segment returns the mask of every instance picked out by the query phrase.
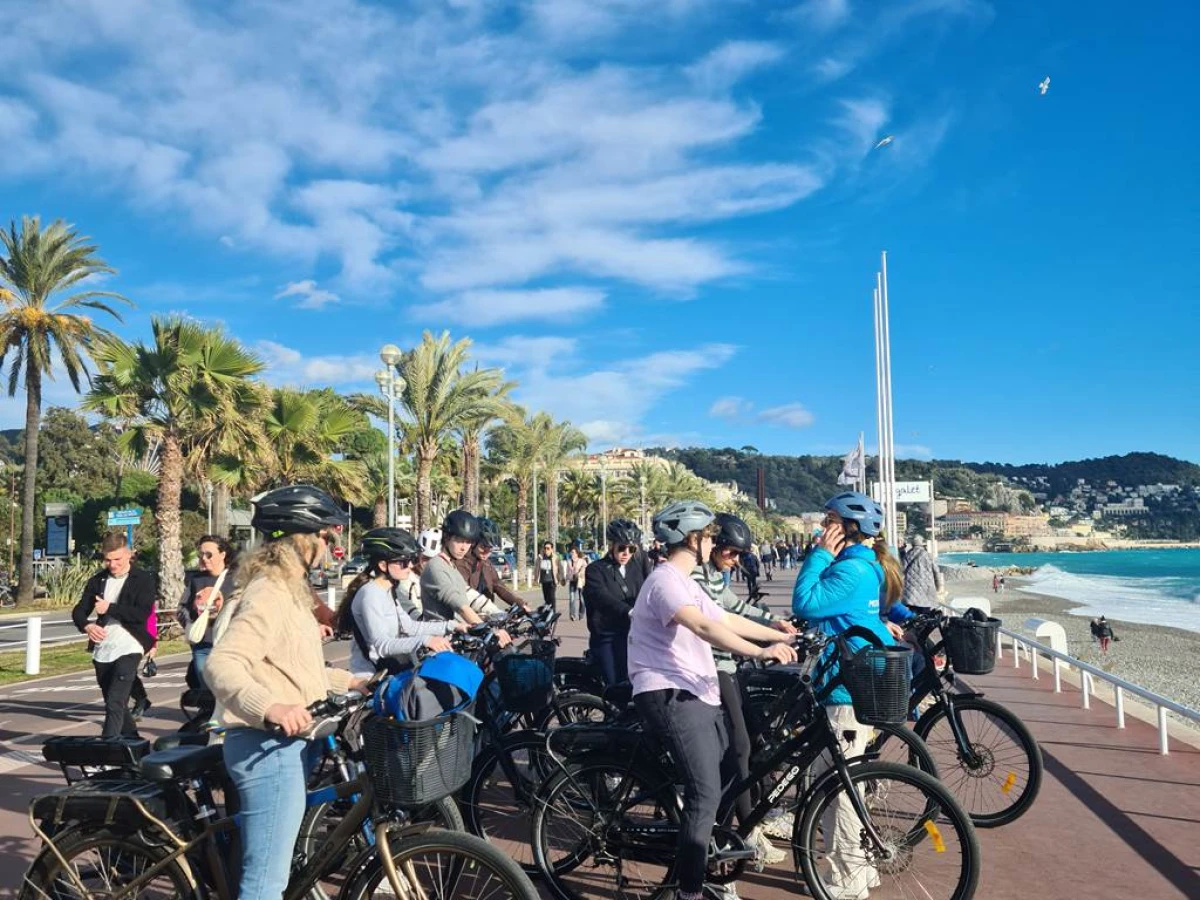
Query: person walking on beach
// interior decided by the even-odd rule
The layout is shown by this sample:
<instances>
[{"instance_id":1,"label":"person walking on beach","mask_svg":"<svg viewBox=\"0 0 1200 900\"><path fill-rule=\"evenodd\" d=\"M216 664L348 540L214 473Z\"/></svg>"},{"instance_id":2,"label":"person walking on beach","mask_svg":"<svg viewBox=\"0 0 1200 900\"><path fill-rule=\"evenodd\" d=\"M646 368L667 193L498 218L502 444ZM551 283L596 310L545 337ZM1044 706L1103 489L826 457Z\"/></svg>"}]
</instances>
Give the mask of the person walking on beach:
<instances>
[{"instance_id":1,"label":"person walking on beach","mask_svg":"<svg viewBox=\"0 0 1200 900\"><path fill-rule=\"evenodd\" d=\"M903 589L901 601L905 606L929 606L936 602L938 592L942 585L940 571L926 548L924 538L920 535L914 535L910 542L910 548L906 554L903 563Z\"/></svg>"},{"instance_id":2,"label":"person walking on beach","mask_svg":"<svg viewBox=\"0 0 1200 900\"><path fill-rule=\"evenodd\" d=\"M992 581L993 592L998 593L999 591L1000 579L998 574L994 574Z\"/></svg>"},{"instance_id":3,"label":"person walking on beach","mask_svg":"<svg viewBox=\"0 0 1200 900\"><path fill-rule=\"evenodd\" d=\"M1100 644L1101 654L1107 655L1110 643L1115 637L1114 631L1109 623L1103 615L1097 620L1095 632Z\"/></svg>"}]
</instances>

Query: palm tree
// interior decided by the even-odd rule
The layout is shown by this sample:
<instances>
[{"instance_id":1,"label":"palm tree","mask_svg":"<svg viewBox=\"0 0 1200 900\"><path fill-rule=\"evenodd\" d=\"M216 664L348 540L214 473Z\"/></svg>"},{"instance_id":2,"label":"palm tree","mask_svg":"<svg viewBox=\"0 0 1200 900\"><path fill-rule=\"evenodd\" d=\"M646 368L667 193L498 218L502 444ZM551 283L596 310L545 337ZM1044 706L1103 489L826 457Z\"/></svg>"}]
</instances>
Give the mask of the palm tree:
<instances>
[{"instance_id":1,"label":"palm tree","mask_svg":"<svg viewBox=\"0 0 1200 900\"><path fill-rule=\"evenodd\" d=\"M302 391L289 388L273 390L270 404L262 421L272 459L272 480L285 484L308 483L321 487L338 497L360 505L371 499L366 484L366 467L362 460L339 458L359 430L370 427L365 415L344 398L329 389Z\"/></svg>"},{"instance_id":2,"label":"palm tree","mask_svg":"<svg viewBox=\"0 0 1200 900\"><path fill-rule=\"evenodd\" d=\"M598 477L587 473L580 469L568 469L563 476L559 489L560 500L564 511L578 529L586 524L594 525L599 518L600 488Z\"/></svg>"},{"instance_id":3,"label":"palm tree","mask_svg":"<svg viewBox=\"0 0 1200 900\"><path fill-rule=\"evenodd\" d=\"M531 487L536 470L543 464L543 448L555 424L546 412L529 416L519 407L514 407L505 420L504 424L492 432L488 441L489 451L501 467L504 475L516 482L517 489L516 530L516 553L519 579L524 582L526 575L527 520Z\"/></svg>"},{"instance_id":4,"label":"palm tree","mask_svg":"<svg viewBox=\"0 0 1200 900\"><path fill-rule=\"evenodd\" d=\"M123 447L140 454L155 441L159 442L161 471L156 498L156 526L159 560L159 605L173 607L183 590L183 561L180 538L181 496L185 472L202 468L233 446L243 446L256 438L262 397L253 379L265 366L258 358L218 328L210 328L189 320L156 317L152 320L153 342L128 345L114 338L101 341L93 354L100 368L82 407L131 424L119 438Z\"/></svg>"},{"instance_id":5,"label":"palm tree","mask_svg":"<svg viewBox=\"0 0 1200 900\"><path fill-rule=\"evenodd\" d=\"M75 288L84 286L86 278L115 273L97 254L97 247L64 222L56 221L43 230L38 217L23 217L19 231L14 221L0 236L5 255L0 260L0 372L9 360L8 395L15 396L23 376L26 395L18 604L32 603L34 587L33 562L36 516L36 486L39 427L44 379L53 379L56 353L75 391L79 393L96 342L113 336L87 316L86 310L99 310L121 322L121 317L106 300L130 302L115 292L87 289L70 293Z\"/></svg>"},{"instance_id":6,"label":"palm tree","mask_svg":"<svg viewBox=\"0 0 1200 900\"><path fill-rule=\"evenodd\" d=\"M554 424L550 429L542 449L542 459L545 482L546 503L545 504L548 538L557 547L559 534L559 479L563 469L576 454L586 448L588 442L586 435L568 422L560 422Z\"/></svg>"},{"instance_id":7,"label":"palm tree","mask_svg":"<svg viewBox=\"0 0 1200 900\"><path fill-rule=\"evenodd\" d=\"M414 524L417 531L431 526L431 474L443 440L464 422L482 415L493 406L495 394L504 388L501 371L494 369L479 369L464 371L471 340L463 339L451 344L448 331L436 338L426 331L421 343L405 354L400 366L405 382L401 402L411 421L410 434L417 461L417 499Z\"/></svg>"},{"instance_id":8,"label":"palm tree","mask_svg":"<svg viewBox=\"0 0 1200 900\"><path fill-rule=\"evenodd\" d=\"M513 385L510 381L500 386L491 398L491 402L480 408L476 413L462 417L455 430L461 443L463 498L463 507L474 514L480 514L480 479L481 445L484 434L493 423L504 416L509 405L506 396Z\"/></svg>"}]
</instances>

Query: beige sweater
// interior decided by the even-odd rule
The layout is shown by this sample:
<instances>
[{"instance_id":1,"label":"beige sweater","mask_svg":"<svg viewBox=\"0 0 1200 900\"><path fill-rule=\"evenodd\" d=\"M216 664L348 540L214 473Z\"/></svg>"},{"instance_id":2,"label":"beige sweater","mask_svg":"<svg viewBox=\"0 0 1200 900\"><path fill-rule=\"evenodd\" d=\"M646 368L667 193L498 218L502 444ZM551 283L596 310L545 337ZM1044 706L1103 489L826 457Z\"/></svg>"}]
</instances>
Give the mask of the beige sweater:
<instances>
[{"instance_id":1,"label":"beige sweater","mask_svg":"<svg viewBox=\"0 0 1200 900\"><path fill-rule=\"evenodd\" d=\"M326 668L318 628L311 611L311 595L305 583L302 591L289 589L281 572L268 569L255 574L242 591L228 625L212 651L205 670L205 680L219 703L218 721L227 728L246 726L264 728L264 713L274 703L307 705L324 698L330 690L347 691L353 678L349 672ZM303 572L289 574L303 579Z\"/></svg>"}]
</instances>

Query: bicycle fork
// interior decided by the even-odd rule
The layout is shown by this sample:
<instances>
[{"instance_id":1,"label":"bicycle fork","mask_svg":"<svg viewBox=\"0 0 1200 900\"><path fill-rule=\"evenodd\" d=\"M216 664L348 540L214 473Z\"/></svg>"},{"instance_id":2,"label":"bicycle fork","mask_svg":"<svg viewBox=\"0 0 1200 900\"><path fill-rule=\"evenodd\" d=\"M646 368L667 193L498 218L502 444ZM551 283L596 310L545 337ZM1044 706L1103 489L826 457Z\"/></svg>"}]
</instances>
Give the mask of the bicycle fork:
<instances>
[{"instance_id":1,"label":"bicycle fork","mask_svg":"<svg viewBox=\"0 0 1200 900\"><path fill-rule=\"evenodd\" d=\"M395 824L384 820L377 825L375 831L376 848L380 858L381 865L392 891L399 900L429 900L417 881L411 861L403 863L404 873L402 878L393 858L387 834Z\"/></svg>"}]
</instances>

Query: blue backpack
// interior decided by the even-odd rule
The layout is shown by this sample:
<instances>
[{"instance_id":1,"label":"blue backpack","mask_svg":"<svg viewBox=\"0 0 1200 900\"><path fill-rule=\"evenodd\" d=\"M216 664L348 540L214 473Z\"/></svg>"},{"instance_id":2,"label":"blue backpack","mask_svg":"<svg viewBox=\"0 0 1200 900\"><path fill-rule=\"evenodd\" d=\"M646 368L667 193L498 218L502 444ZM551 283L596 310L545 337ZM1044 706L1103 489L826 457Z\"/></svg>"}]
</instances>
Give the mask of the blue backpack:
<instances>
[{"instance_id":1,"label":"blue backpack","mask_svg":"<svg viewBox=\"0 0 1200 900\"><path fill-rule=\"evenodd\" d=\"M473 702L485 674L473 661L452 652L446 651L430 656L413 668L385 677L375 689L372 700L372 709L377 715L401 721L426 721L465 709Z\"/></svg>"}]
</instances>

